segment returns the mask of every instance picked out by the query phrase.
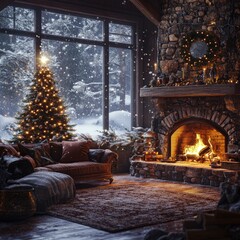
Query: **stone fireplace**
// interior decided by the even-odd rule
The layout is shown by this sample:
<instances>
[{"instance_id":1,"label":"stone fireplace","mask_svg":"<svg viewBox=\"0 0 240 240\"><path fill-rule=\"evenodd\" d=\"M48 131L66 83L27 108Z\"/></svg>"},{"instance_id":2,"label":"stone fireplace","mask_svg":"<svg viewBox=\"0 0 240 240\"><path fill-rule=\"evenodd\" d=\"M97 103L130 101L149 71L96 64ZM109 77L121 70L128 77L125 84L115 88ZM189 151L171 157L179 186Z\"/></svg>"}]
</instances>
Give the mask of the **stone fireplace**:
<instances>
[{"instance_id":1,"label":"stone fireplace","mask_svg":"<svg viewBox=\"0 0 240 240\"><path fill-rule=\"evenodd\" d=\"M158 142L158 152L162 155L162 159L153 161L131 160L130 171L131 175L139 177L147 177L191 183L215 186L219 186L223 182L240 183L240 153L239 149L240 135L240 84L213 84L211 85L166 86L140 89L140 96L150 98L155 108L155 114L152 121L151 128L157 134Z\"/></svg>"},{"instance_id":2,"label":"stone fireplace","mask_svg":"<svg viewBox=\"0 0 240 240\"><path fill-rule=\"evenodd\" d=\"M147 178L156 178L165 180L178 181L196 184L208 185L218 187L222 182L240 183L240 153L239 149L240 137L240 84L217 84L215 85L167 86L147 88L140 89L140 97L146 97L151 99L155 108L155 114L152 120L151 129L157 134L158 142L158 152L162 155L163 159L151 160L131 160L130 171L132 176Z\"/></svg>"},{"instance_id":3,"label":"stone fireplace","mask_svg":"<svg viewBox=\"0 0 240 240\"><path fill-rule=\"evenodd\" d=\"M238 144L240 138L239 134L240 122L239 106L240 98L239 84L225 84L223 85L200 85L172 87L146 88L141 89L140 95L143 97L151 97L156 110L155 115L152 121L152 129L158 136L159 146L159 152L163 155L163 159L184 160L195 161L208 164L214 161L219 161L228 160L230 152L238 155L238 148L232 147Z\"/></svg>"},{"instance_id":4,"label":"stone fireplace","mask_svg":"<svg viewBox=\"0 0 240 240\"><path fill-rule=\"evenodd\" d=\"M162 1L161 18L157 27L157 59L152 72L152 78L147 85L140 89L140 97L151 98L153 107L153 119L151 125L152 130L158 135L159 151L165 159L179 160L184 159L208 163L213 161L226 160L232 157L236 160L238 156L238 146L240 146L240 74L240 3L233 0L208 1L187 0L183 1ZM201 141L202 145L196 146ZM191 150L195 148L195 153ZM233 153L237 155L229 155Z\"/></svg>"},{"instance_id":5,"label":"stone fireplace","mask_svg":"<svg viewBox=\"0 0 240 240\"><path fill-rule=\"evenodd\" d=\"M173 180L217 186L222 182L240 182L240 43L240 2L232 0L207 1L186 0L182 1L162 1L161 15L157 28L157 55L156 64L152 63L151 77L144 79L148 81L140 90L140 96L143 100L145 113L152 112L151 130L157 134L158 141L157 150L164 161L131 161L130 171L132 175L137 176L158 178L168 180ZM150 121L148 121L146 125L150 125ZM148 104L150 98L152 103Z\"/></svg>"}]
</instances>

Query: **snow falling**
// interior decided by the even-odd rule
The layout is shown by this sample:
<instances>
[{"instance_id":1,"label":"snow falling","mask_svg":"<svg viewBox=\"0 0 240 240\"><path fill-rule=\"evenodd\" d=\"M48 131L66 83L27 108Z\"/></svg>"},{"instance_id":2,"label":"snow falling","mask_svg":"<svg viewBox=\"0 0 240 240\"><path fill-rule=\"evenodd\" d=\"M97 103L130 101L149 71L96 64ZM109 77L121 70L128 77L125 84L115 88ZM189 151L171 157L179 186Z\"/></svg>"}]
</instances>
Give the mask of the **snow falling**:
<instances>
[{"instance_id":1,"label":"snow falling","mask_svg":"<svg viewBox=\"0 0 240 240\"><path fill-rule=\"evenodd\" d=\"M105 107L108 111L109 128L120 134L131 129L131 87L133 67L132 56L133 45L132 41L134 33L131 25L123 25L118 23L102 21L97 18L90 18L57 13L48 11L42 11L42 33L48 36L48 39L41 38L41 46L42 54L46 54L50 59L49 66L54 75L61 95L67 106L67 112L71 120L71 124L75 125L76 134L90 134L94 139L103 129L105 116L106 114ZM31 9L9 6L0 11L0 28L11 29L11 34L6 31L0 34L0 72L1 76L0 89L1 98L0 115L0 137L3 141L11 139L14 131L16 121L15 116L21 110L21 106L35 72L35 60L36 56L35 49L35 37L24 36L24 32L29 33L35 33L35 11ZM104 46L104 34L108 34L110 43L107 52ZM108 53L109 64L107 69L104 67L104 60ZM108 24L109 32L104 33L104 24ZM117 47L116 43L120 43L122 47ZM23 31L21 35L17 35L19 31ZM106 75L108 78L106 82Z\"/></svg>"}]
</instances>

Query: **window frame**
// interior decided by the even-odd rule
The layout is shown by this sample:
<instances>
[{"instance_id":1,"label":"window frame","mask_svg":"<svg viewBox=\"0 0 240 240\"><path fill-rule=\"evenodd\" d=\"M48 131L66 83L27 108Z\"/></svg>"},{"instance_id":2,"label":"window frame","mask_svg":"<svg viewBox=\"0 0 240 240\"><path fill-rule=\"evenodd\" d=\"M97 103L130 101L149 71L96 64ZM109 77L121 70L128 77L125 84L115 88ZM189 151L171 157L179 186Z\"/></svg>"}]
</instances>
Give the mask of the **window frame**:
<instances>
[{"instance_id":1,"label":"window frame","mask_svg":"<svg viewBox=\"0 0 240 240\"><path fill-rule=\"evenodd\" d=\"M137 80L139 65L138 59L139 53L137 41L138 41L138 22L131 19L123 20L119 18L104 17L96 13L95 14L86 12L82 13L82 12L77 13L70 10L60 10L52 8L45 8L37 6L33 6L25 4L14 3L8 6L16 7L20 7L33 10L35 11L35 31L32 32L14 29L8 29L4 28L0 29L0 33L12 34L21 36L32 37L35 41L35 54L36 52L35 66L37 66L37 58L38 60L40 55L41 49L41 40L43 39L60 41L65 42L71 42L94 45L102 46L104 59L103 60L103 97L102 95L103 107L102 111L103 117L103 130L109 130L109 103L109 66L109 50L111 47L116 48L121 48L128 49L132 50L131 58L132 66L132 71L131 73L132 77L130 90L131 94L131 103L130 107L131 119L131 127L135 127L138 121L139 123L139 118L137 113L139 109L139 105L137 103L139 98L136 93L136 90L139 83ZM56 36L42 33L41 28L41 14L44 10L51 12L95 19L102 20L104 29L103 31L104 35L103 41L85 39L81 39L72 37L60 36ZM132 43L130 44L109 41L109 23L119 24L123 25L127 25L132 27Z\"/></svg>"}]
</instances>

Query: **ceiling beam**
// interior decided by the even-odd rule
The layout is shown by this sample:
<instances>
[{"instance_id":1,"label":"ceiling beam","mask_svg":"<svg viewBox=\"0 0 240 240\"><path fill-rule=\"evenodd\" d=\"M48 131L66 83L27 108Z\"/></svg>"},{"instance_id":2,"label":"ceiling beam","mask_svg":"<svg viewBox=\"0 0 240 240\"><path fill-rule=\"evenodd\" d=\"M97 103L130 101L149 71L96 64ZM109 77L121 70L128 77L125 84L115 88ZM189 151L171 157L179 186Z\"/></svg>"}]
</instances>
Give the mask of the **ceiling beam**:
<instances>
[{"instance_id":1,"label":"ceiling beam","mask_svg":"<svg viewBox=\"0 0 240 240\"><path fill-rule=\"evenodd\" d=\"M159 25L160 21L160 14L153 6L150 2L143 0L130 0L138 9L141 12L153 23L157 26Z\"/></svg>"},{"instance_id":2,"label":"ceiling beam","mask_svg":"<svg viewBox=\"0 0 240 240\"><path fill-rule=\"evenodd\" d=\"M14 2L14 0L1 0L0 3L0 11L10 4Z\"/></svg>"}]
</instances>

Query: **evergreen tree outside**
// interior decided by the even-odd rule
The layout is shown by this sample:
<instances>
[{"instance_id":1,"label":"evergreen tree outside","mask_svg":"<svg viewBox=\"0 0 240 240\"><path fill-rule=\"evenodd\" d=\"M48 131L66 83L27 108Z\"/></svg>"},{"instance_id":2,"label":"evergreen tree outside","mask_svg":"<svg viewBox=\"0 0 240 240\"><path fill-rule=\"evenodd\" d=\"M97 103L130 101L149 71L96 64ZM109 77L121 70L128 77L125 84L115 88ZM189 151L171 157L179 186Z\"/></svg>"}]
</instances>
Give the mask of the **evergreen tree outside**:
<instances>
[{"instance_id":1,"label":"evergreen tree outside","mask_svg":"<svg viewBox=\"0 0 240 240\"><path fill-rule=\"evenodd\" d=\"M14 141L17 141L25 143L36 143L41 142L45 140L51 141L56 140L69 140L73 138L73 125L69 125L69 120L66 113L66 109L62 100L59 95L59 92L56 87L56 83L53 77L53 73L46 66L42 66L38 68L29 90L29 92L23 102L24 104L22 112L18 114L16 118L19 126L16 130L17 131L14 137Z\"/></svg>"}]
</instances>

